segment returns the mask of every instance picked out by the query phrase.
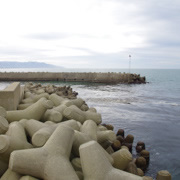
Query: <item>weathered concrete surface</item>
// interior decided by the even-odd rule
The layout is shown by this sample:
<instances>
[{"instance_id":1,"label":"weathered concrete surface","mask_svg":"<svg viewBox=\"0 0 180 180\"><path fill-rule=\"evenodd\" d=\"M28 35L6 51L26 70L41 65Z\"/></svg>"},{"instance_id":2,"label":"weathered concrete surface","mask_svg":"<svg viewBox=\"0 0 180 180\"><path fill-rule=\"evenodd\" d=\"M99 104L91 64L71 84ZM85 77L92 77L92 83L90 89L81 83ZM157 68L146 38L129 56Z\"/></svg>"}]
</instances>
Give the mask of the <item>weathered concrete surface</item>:
<instances>
[{"instance_id":1,"label":"weathered concrete surface","mask_svg":"<svg viewBox=\"0 0 180 180\"><path fill-rule=\"evenodd\" d=\"M0 106L4 107L7 110L16 110L18 105L22 98L24 94L24 91L22 86L20 86L20 82L14 82L4 89L5 90L0 91Z\"/></svg>"},{"instance_id":2,"label":"weathered concrete surface","mask_svg":"<svg viewBox=\"0 0 180 180\"><path fill-rule=\"evenodd\" d=\"M48 72L1 72L0 75L0 81L9 81L7 80L16 81L49 81L62 81L81 82L90 82L109 83L144 83L146 82L145 77L139 77L141 76L136 74L122 73L109 73L111 72L105 73L99 73L93 72L95 73L89 72L90 73L68 72L62 72L58 73Z\"/></svg>"}]
</instances>

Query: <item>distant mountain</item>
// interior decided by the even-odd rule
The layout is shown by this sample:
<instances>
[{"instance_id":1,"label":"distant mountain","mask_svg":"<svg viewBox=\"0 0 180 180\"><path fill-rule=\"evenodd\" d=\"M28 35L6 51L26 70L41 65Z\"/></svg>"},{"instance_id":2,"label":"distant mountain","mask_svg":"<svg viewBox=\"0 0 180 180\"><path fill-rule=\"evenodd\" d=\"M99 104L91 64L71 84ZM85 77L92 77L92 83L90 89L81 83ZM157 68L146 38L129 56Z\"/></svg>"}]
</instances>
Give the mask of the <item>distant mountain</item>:
<instances>
[{"instance_id":1,"label":"distant mountain","mask_svg":"<svg viewBox=\"0 0 180 180\"><path fill-rule=\"evenodd\" d=\"M62 67L53 65L45 63L39 62L22 62L6 61L0 61L0 69L11 68L54 68L58 67L59 68L64 68Z\"/></svg>"}]
</instances>

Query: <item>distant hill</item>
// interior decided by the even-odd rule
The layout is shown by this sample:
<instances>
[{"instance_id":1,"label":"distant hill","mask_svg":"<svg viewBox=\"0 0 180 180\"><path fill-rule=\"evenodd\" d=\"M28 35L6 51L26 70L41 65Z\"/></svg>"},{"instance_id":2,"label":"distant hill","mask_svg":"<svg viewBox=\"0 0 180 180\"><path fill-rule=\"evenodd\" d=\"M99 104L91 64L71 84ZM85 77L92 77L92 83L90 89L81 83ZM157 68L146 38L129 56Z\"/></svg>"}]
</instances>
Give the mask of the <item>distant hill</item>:
<instances>
[{"instance_id":1,"label":"distant hill","mask_svg":"<svg viewBox=\"0 0 180 180\"><path fill-rule=\"evenodd\" d=\"M0 69L11 68L54 68L59 67L57 68L62 68L64 67L56 66L50 64L39 62L22 62L6 61L0 61Z\"/></svg>"}]
</instances>

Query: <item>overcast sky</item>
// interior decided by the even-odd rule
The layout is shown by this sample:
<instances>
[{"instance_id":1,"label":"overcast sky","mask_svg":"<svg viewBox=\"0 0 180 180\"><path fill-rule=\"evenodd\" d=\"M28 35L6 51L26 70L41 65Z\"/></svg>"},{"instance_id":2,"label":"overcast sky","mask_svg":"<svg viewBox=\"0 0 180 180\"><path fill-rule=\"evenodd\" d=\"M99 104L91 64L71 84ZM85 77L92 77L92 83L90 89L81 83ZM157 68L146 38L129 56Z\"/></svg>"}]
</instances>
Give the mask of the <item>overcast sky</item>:
<instances>
[{"instance_id":1,"label":"overcast sky","mask_svg":"<svg viewBox=\"0 0 180 180\"><path fill-rule=\"evenodd\" d=\"M0 0L0 61L37 61L72 68L128 68L129 58L131 54L132 68L180 68L180 0L96 0Z\"/></svg>"}]
</instances>

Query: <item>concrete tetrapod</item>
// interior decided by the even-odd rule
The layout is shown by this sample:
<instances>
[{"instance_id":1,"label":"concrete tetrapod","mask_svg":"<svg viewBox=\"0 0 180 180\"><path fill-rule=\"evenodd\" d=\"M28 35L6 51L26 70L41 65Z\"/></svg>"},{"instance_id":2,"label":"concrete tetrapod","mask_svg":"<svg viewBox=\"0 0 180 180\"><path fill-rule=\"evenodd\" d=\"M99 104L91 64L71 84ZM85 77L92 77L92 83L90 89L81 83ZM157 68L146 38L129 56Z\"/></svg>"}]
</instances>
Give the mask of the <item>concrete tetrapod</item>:
<instances>
[{"instance_id":1,"label":"concrete tetrapod","mask_svg":"<svg viewBox=\"0 0 180 180\"><path fill-rule=\"evenodd\" d=\"M99 131L106 131L108 129L106 127L101 125L100 123L97 127Z\"/></svg>"},{"instance_id":2,"label":"concrete tetrapod","mask_svg":"<svg viewBox=\"0 0 180 180\"><path fill-rule=\"evenodd\" d=\"M100 124L102 121L101 114L88 111L84 111L80 110L77 106L73 105L72 105L68 107L64 110L63 114L66 118L70 119L74 119L82 123L83 125L84 121L85 121L90 119L94 121L96 124Z\"/></svg>"},{"instance_id":3,"label":"concrete tetrapod","mask_svg":"<svg viewBox=\"0 0 180 180\"><path fill-rule=\"evenodd\" d=\"M62 121L63 117L63 115L62 115L64 110L68 107L67 106L62 104L63 105L60 105L52 109L48 109L45 113L42 118L42 121L51 121L57 123Z\"/></svg>"},{"instance_id":4,"label":"concrete tetrapod","mask_svg":"<svg viewBox=\"0 0 180 180\"><path fill-rule=\"evenodd\" d=\"M0 116L0 134L4 134L8 129L9 125L8 121L2 116Z\"/></svg>"},{"instance_id":5,"label":"concrete tetrapod","mask_svg":"<svg viewBox=\"0 0 180 180\"><path fill-rule=\"evenodd\" d=\"M45 93L45 89L41 88L36 90L33 92L36 94L41 94Z\"/></svg>"},{"instance_id":6,"label":"concrete tetrapod","mask_svg":"<svg viewBox=\"0 0 180 180\"><path fill-rule=\"evenodd\" d=\"M27 108L33 104L34 103L28 103L24 104L19 104L17 108L17 110L23 110Z\"/></svg>"},{"instance_id":7,"label":"concrete tetrapod","mask_svg":"<svg viewBox=\"0 0 180 180\"><path fill-rule=\"evenodd\" d=\"M40 180L31 176L23 176L18 180Z\"/></svg>"},{"instance_id":8,"label":"concrete tetrapod","mask_svg":"<svg viewBox=\"0 0 180 180\"><path fill-rule=\"evenodd\" d=\"M7 170L0 179L1 180L19 180L20 179L22 175L20 175L20 174L13 171L9 169L7 169Z\"/></svg>"},{"instance_id":9,"label":"concrete tetrapod","mask_svg":"<svg viewBox=\"0 0 180 180\"><path fill-rule=\"evenodd\" d=\"M43 123L45 123L45 124L49 125L53 125L57 124L51 121L47 121Z\"/></svg>"},{"instance_id":10,"label":"concrete tetrapod","mask_svg":"<svg viewBox=\"0 0 180 180\"><path fill-rule=\"evenodd\" d=\"M107 149L106 147L106 151L108 152L108 154L112 155L110 154L114 153L114 151L110 145Z\"/></svg>"},{"instance_id":11,"label":"concrete tetrapod","mask_svg":"<svg viewBox=\"0 0 180 180\"><path fill-rule=\"evenodd\" d=\"M83 99L79 98L72 100L67 99L57 95L58 94L51 94L49 97L49 99L53 102L55 106L58 106L63 104L67 106L75 105L76 106L80 108L84 103L85 103Z\"/></svg>"},{"instance_id":12,"label":"concrete tetrapod","mask_svg":"<svg viewBox=\"0 0 180 180\"><path fill-rule=\"evenodd\" d=\"M166 170L162 170L158 172L156 178L156 180L172 180L171 174Z\"/></svg>"},{"instance_id":13,"label":"concrete tetrapod","mask_svg":"<svg viewBox=\"0 0 180 180\"><path fill-rule=\"evenodd\" d=\"M7 161L5 162L2 158L1 156L0 159L0 177L3 175L8 168L8 162Z\"/></svg>"},{"instance_id":14,"label":"concrete tetrapod","mask_svg":"<svg viewBox=\"0 0 180 180\"><path fill-rule=\"evenodd\" d=\"M31 140L33 145L36 147L42 147L47 141L53 133L57 127L57 125L52 125L42 128L35 133L33 134L35 135L33 135Z\"/></svg>"},{"instance_id":15,"label":"concrete tetrapod","mask_svg":"<svg viewBox=\"0 0 180 180\"><path fill-rule=\"evenodd\" d=\"M79 108L83 111L88 111L89 108L87 104L84 104Z\"/></svg>"},{"instance_id":16,"label":"concrete tetrapod","mask_svg":"<svg viewBox=\"0 0 180 180\"><path fill-rule=\"evenodd\" d=\"M20 102L24 104L31 103L35 103L36 102L43 97L45 98L49 98L49 94L47 93L43 93L38 95L33 95L33 94L29 97L25 99L24 99Z\"/></svg>"},{"instance_id":17,"label":"concrete tetrapod","mask_svg":"<svg viewBox=\"0 0 180 180\"><path fill-rule=\"evenodd\" d=\"M142 177L125 172L112 167L112 166L106 157L103 153L102 149L103 149L98 143L94 141L90 141L90 142L84 144L80 146L80 154L82 169L83 169L84 179L89 180L143 180Z\"/></svg>"},{"instance_id":18,"label":"concrete tetrapod","mask_svg":"<svg viewBox=\"0 0 180 180\"><path fill-rule=\"evenodd\" d=\"M79 180L84 180L84 177L82 172L80 171L76 171L77 177L78 175Z\"/></svg>"},{"instance_id":19,"label":"concrete tetrapod","mask_svg":"<svg viewBox=\"0 0 180 180\"><path fill-rule=\"evenodd\" d=\"M33 94L31 92L27 91L27 93L25 90L24 97L25 99L31 97Z\"/></svg>"},{"instance_id":20,"label":"concrete tetrapod","mask_svg":"<svg viewBox=\"0 0 180 180\"><path fill-rule=\"evenodd\" d=\"M88 135L81 132L75 130L74 140L72 149L72 153L77 157L79 157L79 148L81 145L90 141L92 141L92 140ZM110 154L108 154L106 150L102 148L102 153L103 153L112 165L114 163L114 161Z\"/></svg>"},{"instance_id":21,"label":"concrete tetrapod","mask_svg":"<svg viewBox=\"0 0 180 180\"><path fill-rule=\"evenodd\" d=\"M5 109L5 107L4 109L1 105L0 108L0 116L5 117L6 117L7 113Z\"/></svg>"},{"instance_id":22,"label":"concrete tetrapod","mask_svg":"<svg viewBox=\"0 0 180 180\"><path fill-rule=\"evenodd\" d=\"M112 142L116 140L116 134L111 130L107 130L105 131L97 131L97 140L100 144L101 143L108 141L111 141Z\"/></svg>"},{"instance_id":23,"label":"concrete tetrapod","mask_svg":"<svg viewBox=\"0 0 180 180\"><path fill-rule=\"evenodd\" d=\"M71 163L75 171L81 171L82 173L81 161L80 163L80 158L73 158L71 161Z\"/></svg>"},{"instance_id":24,"label":"concrete tetrapod","mask_svg":"<svg viewBox=\"0 0 180 180\"><path fill-rule=\"evenodd\" d=\"M97 110L93 107L90 107L87 111L91 112L95 112L96 114Z\"/></svg>"},{"instance_id":25,"label":"concrete tetrapod","mask_svg":"<svg viewBox=\"0 0 180 180\"><path fill-rule=\"evenodd\" d=\"M118 169L123 170L125 170L130 162L132 161L132 154L128 151L130 150L125 149L121 149L117 151L110 155L113 157L114 161L114 162L113 166Z\"/></svg>"},{"instance_id":26,"label":"concrete tetrapod","mask_svg":"<svg viewBox=\"0 0 180 180\"><path fill-rule=\"evenodd\" d=\"M9 161L9 157L12 151L13 152L15 150L24 149L28 149L34 147L29 143L28 142L26 136L25 131L21 124L17 122L14 122L9 125L9 128L5 135L0 135L0 155L3 160L7 162Z\"/></svg>"},{"instance_id":27,"label":"concrete tetrapod","mask_svg":"<svg viewBox=\"0 0 180 180\"><path fill-rule=\"evenodd\" d=\"M90 120L86 120L83 124L80 129L81 132L86 134L93 140L97 141L97 125L94 121Z\"/></svg>"},{"instance_id":28,"label":"concrete tetrapod","mask_svg":"<svg viewBox=\"0 0 180 180\"><path fill-rule=\"evenodd\" d=\"M52 94L49 96L49 100L51 100L54 104L56 106L62 105L63 104L67 106L70 106L74 104L69 100L60 96L59 96L56 94Z\"/></svg>"},{"instance_id":29,"label":"concrete tetrapod","mask_svg":"<svg viewBox=\"0 0 180 180\"><path fill-rule=\"evenodd\" d=\"M77 121L73 120L70 120L57 124L52 125L42 128L35 133L32 137L32 144L36 147L42 147L47 141L52 134L58 126L59 124L68 126L75 130L78 130L78 132L80 128L79 127L77 123Z\"/></svg>"},{"instance_id":30,"label":"concrete tetrapod","mask_svg":"<svg viewBox=\"0 0 180 180\"><path fill-rule=\"evenodd\" d=\"M25 130L25 128L26 122L30 120L25 119L21 119L21 120L17 122L20 123Z\"/></svg>"},{"instance_id":31,"label":"concrete tetrapod","mask_svg":"<svg viewBox=\"0 0 180 180\"><path fill-rule=\"evenodd\" d=\"M79 149L80 145L90 141L92 140L88 135L81 132L75 130L74 139L72 149L72 153L77 157L79 157Z\"/></svg>"},{"instance_id":32,"label":"concrete tetrapod","mask_svg":"<svg viewBox=\"0 0 180 180\"><path fill-rule=\"evenodd\" d=\"M79 98L78 98L76 99L71 100L71 101L73 104L74 105L78 107L79 108L83 107L81 106L85 104L85 101L83 99Z\"/></svg>"},{"instance_id":33,"label":"concrete tetrapod","mask_svg":"<svg viewBox=\"0 0 180 180\"><path fill-rule=\"evenodd\" d=\"M105 149L106 149L110 147L111 146L112 148L112 141L107 140L107 141L102 142L104 143L98 143ZM114 151L114 150L113 149L113 151Z\"/></svg>"},{"instance_id":34,"label":"concrete tetrapod","mask_svg":"<svg viewBox=\"0 0 180 180\"><path fill-rule=\"evenodd\" d=\"M70 179L74 180L78 180L78 177L75 172L69 160L69 158L71 150L74 137L74 130L68 127L63 125L59 125L44 146L40 148L24 150L20 150L12 152L11 155L9 164L9 168L12 170L22 174L27 174L35 177L44 179L45 180L66 180Z\"/></svg>"},{"instance_id":35,"label":"concrete tetrapod","mask_svg":"<svg viewBox=\"0 0 180 180\"><path fill-rule=\"evenodd\" d=\"M131 161L128 165L126 169L125 170L130 173L137 175L139 175L138 172L137 167L134 162Z\"/></svg>"},{"instance_id":36,"label":"concrete tetrapod","mask_svg":"<svg viewBox=\"0 0 180 180\"><path fill-rule=\"evenodd\" d=\"M44 99L46 98L41 98L41 99L27 108L23 110L7 111L7 117L6 117L9 122L18 121L22 119L33 119L40 120L42 116L45 112L46 110L51 108L53 107L53 103L51 101Z\"/></svg>"},{"instance_id":37,"label":"concrete tetrapod","mask_svg":"<svg viewBox=\"0 0 180 180\"><path fill-rule=\"evenodd\" d=\"M29 119L31 120L27 120L25 123L25 129L31 138L38 130L40 130L42 128L46 127L50 126L49 125L33 119Z\"/></svg>"}]
</instances>

